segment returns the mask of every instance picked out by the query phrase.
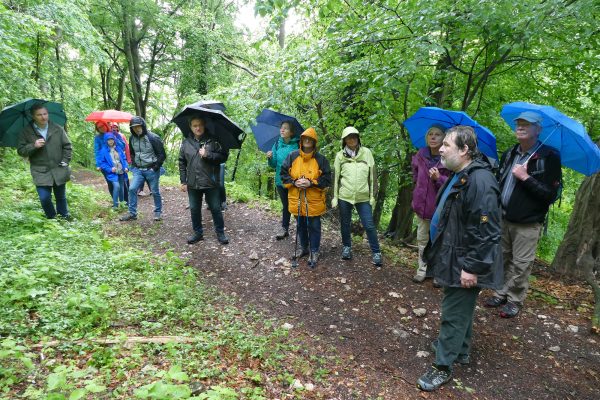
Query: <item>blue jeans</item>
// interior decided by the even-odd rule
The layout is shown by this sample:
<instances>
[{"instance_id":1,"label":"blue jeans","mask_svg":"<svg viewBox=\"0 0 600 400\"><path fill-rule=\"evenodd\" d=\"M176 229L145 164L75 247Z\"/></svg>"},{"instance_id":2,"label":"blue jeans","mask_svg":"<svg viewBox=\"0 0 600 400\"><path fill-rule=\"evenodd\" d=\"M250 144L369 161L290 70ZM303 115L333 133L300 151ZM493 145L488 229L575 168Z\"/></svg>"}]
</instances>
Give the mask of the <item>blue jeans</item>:
<instances>
[{"instance_id":1,"label":"blue jeans","mask_svg":"<svg viewBox=\"0 0 600 400\"><path fill-rule=\"evenodd\" d=\"M112 181L112 189L113 207L118 207L120 202L125 200L125 174L118 174L118 181Z\"/></svg>"},{"instance_id":2,"label":"blue jeans","mask_svg":"<svg viewBox=\"0 0 600 400\"><path fill-rule=\"evenodd\" d=\"M321 221L320 216L310 217L303 216L299 216L298 221L297 230L302 248L306 248L310 246L310 252L318 252L320 247L321 231Z\"/></svg>"},{"instance_id":3,"label":"blue jeans","mask_svg":"<svg viewBox=\"0 0 600 400\"><path fill-rule=\"evenodd\" d=\"M377 235L377 231L374 223L371 206L368 202L364 202L353 204L339 199L338 203L340 214L341 233L343 246L351 246L351 229L352 209L356 208L357 211L362 224L367 234L367 236L372 253L379 253L380 249Z\"/></svg>"},{"instance_id":4,"label":"blue jeans","mask_svg":"<svg viewBox=\"0 0 600 400\"><path fill-rule=\"evenodd\" d=\"M162 213L162 202L161 195L159 191L159 180L160 176L159 172L151 169L139 169L135 168L133 171L133 178L129 190L129 214L137 216L137 212L138 190L143 187L144 183L147 182L151 189L154 201L154 213Z\"/></svg>"},{"instance_id":5,"label":"blue jeans","mask_svg":"<svg viewBox=\"0 0 600 400\"><path fill-rule=\"evenodd\" d=\"M56 217L57 213L66 218L70 215L69 214L66 196L66 183L61 185L45 186L36 186L36 188L41 204L47 218L52 219ZM52 201L52 194L53 190L56 203L56 210Z\"/></svg>"},{"instance_id":6,"label":"blue jeans","mask_svg":"<svg viewBox=\"0 0 600 400\"><path fill-rule=\"evenodd\" d=\"M220 188L218 187L207 189L193 189L188 187L187 194L188 192L189 207L191 215L192 227L195 233L203 234L202 217L202 200L204 194L212 215L215 232L218 234L224 233L224 221L220 203Z\"/></svg>"},{"instance_id":7,"label":"blue jeans","mask_svg":"<svg viewBox=\"0 0 600 400\"><path fill-rule=\"evenodd\" d=\"M282 214L282 220L281 225L285 230L289 229L291 214L289 211L288 200L288 191L285 187L281 186L276 186L277 192L280 198L283 207Z\"/></svg>"}]
</instances>

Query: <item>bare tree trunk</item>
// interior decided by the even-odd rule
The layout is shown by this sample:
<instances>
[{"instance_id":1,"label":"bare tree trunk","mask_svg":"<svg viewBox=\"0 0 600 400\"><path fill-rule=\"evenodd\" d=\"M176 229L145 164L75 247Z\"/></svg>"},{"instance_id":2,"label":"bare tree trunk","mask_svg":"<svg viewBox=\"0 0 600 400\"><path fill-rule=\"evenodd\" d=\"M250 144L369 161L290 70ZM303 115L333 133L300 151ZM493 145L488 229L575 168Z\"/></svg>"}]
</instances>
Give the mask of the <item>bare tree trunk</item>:
<instances>
[{"instance_id":1,"label":"bare tree trunk","mask_svg":"<svg viewBox=\"0 0 600 400\"><path fill-rule=\"evenodd\" d=\"M55 55L57 70L57 83L59 90L61 103L64 104L65 100L63 82L62 63L60 55L60 51L61 29L57 28L56 32L55 43Z\"/></svg>"},{"instance_id":2,"label":"bare tree trunk","mask_svg":"<svg viewBox=\"0 0 600 400\"><path fill-rule=\"evenodd\" d=\"M379 179L378 193L377 194L375 208L373 212L373 215L375 226L379 226L381 218L383 211L383 207L384 203L387 193L387 187L389 182L390 174L389 170L387 169L380 172Z\"/></svg>"},{"instance_id":3,"label":"bare tree trunk","mask_svg":"<svg viewBox=\"0 0 600 400\"><path fill-rule=\"evenodd\" d=\"M281 23L279 27L278 40L279 45L282 50L285 46L285 39L286 35L285 28L286 19L284 18Z\"/></svg>"},{"instance_id":4,"label":"bare tree trunk","mask_svg":"<svg viewBox=\"0 0 600 400\"><path fill-rule=\"evenodd\" d=\"M396 202L392 213L392 217L388 226L387 231L388 235L395 241L410 243L414 241L413 224L413 211L411 207L412 193L412 184L402 183L399 186L396 198Z\"/></svg>"},{"instance_id":5,"label":"bare tree trunk","mask_svg":"<svg viewBox=\"0 0 600 400\"><path fill-rule=\"evenodd\" d=\"M600 172L585 178L577 192L575 202L566 233L551 265L551 269L561 274L583 278L591 286L594 293L595 303L594 315L592 319L592 330L596 333L600 333L600 288L596 275L600 270Z\"/></svg>"}]
</instances>

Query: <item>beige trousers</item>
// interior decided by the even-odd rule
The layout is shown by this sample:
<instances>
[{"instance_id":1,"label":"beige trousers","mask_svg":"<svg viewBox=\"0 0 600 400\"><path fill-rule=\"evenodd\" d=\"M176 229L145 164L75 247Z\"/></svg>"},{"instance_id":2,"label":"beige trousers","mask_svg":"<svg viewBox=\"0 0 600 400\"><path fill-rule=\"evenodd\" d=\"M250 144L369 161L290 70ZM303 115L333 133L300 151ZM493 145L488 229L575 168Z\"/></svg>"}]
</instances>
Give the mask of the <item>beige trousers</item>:
<instances>
[{"instance_id":1,"label":"beige trousers","mask_svg":"<svg viewBox=\"0 0 600 400\"><path fill-rule=\"evenodd\" d=\"M430 220L426 220L419 217L420 216L414 215L417 219L418 224L417 233L418 257L418 267L416 275L424 278L427 268L427 264L422 260L423 252L428 242L429 238L430 224Z\"/></svg>"}]
</instances>

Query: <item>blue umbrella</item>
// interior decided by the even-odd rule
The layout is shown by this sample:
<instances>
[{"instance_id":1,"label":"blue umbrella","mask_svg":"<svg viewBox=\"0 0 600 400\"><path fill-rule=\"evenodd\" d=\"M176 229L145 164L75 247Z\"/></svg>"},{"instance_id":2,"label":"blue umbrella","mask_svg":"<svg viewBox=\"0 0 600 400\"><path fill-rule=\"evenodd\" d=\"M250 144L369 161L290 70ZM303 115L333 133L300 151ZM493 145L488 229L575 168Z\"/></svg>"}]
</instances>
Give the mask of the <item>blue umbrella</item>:
<instances>
[{"instance_id":1,"label":"blue umbrella","mask_svg":"<svg viewBox=\"0 0 600 400\"><path fill-rule=\"evenodd\" d=\"M510 127L514 130L516 125L515 119L523 112L530 111L538 113L542 118L541 124L542 128L539 139L542 143L559 150L562 165L589 176L600 170L600 148L591 140L582 124L566 116L551 106L543 106L522 102L515 102L504 105L500 114Z\"/></svg>"},{"instance_id":2,"label":"blue umbrella","mask_svg":"<svg viewBox=\"0 0 600 400\"><path fill-rule=\"evenodd\" d=\"M273 145L278 139L280 135L280 127L282 122L287 121L291 121L295 135L298 136L305 130L295 118L279 113L269 109L263 109L260 115L256 118L257 124L250 127L253 133L258 146L261 151L266 152L270 151Z\"/></svg>"},{"instance_id":3,"label":"blue umbrella","mask_svg":"<svg viewBox=\"0 0 600 400\"><path fill-rule=\"evenodd\" d=\"M65 125L67 118L62 105L58 103L45 100L28 98L18 103L5 107L0 113L0 146L12 147L16 147L19 134L24 127L32 123L32 119L30 111L33 105L42 104L48 109L49 119L53 122L63 126Z\"/></svg>"},{"instance_id":4,"label":"blue umbrella","mask_svg":"<svg viewBox=\"0 0 600 400\"><path fill-rule=\"evenodd\" d=\"M459 125L465 125L473 128L477 136L479 150L487 156L496 160L498 159L496 144L496 139L492 132L487 128L479 124L463 111L452 111L434 107L422 107L402 124L408 129L412 143L415 147L421 148L426 146L426 140L425 136L428 129L433 125L440 125L447 129Z\"/></svg>"}]
</instances>

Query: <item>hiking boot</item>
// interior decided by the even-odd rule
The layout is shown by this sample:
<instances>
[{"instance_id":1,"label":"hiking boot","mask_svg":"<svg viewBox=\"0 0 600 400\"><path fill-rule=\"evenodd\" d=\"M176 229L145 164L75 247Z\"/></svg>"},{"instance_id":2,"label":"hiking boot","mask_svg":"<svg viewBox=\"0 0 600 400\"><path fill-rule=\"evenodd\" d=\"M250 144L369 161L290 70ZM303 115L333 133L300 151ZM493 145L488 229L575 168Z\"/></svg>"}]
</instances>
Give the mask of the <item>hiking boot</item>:
<instances>
[{"instance_id":1,"label":"hiking boot","mask_svg":"<svg viewBox=\"0 0 600 400\"><path fill-rule=\"evenodd\" d=\"M276 240L281 240L289 236L289 234L288 229L281 227L276 236L275 235Z\"/></svg>"},{"instance_id":2,"label":"hiking boot","mask_svg":"<svg viewBox=\"0 0 600 400\"><path fill-rule=\"evenodd\" d=\"M227 236L223 233L217 233L217 239L220 244L225 245L229 243L229 240Z\"/></svg>"},{"instance_id":3,"label":"hiking boot","mask_svg":"<svg viewBox=\"0 0 600 400\"><path fill-rule=\"evenodd\" d=\"M297 259L304 257L310 254L308 247L302 247L299 254L297 255Z\"/></svg>"},{"instance_id":4,"label":"hiking boot","mask_svg":"<svg viewBox=\"0 0 600 400\"><path fill-rule=\"evenodd\" d=\"M485 307L494 308L498 307L507 303L507 302L506 298L502 298L494 296L490 296L492 297L487 298L484 304Z\"/></svg>"},{"instance_id":5,"label":"hiking boot","mask_svg":"<svg viewBox=\"0 0 600 400\"><path fill-rule=\"evenodd\" d=\"M310 255L308 262L308 264L309 268L313 269L316 268L319 256L319 252L311 252Z\"/></svg>"},{"instance_id":6,"label":"hiking boot","mask_svg":"<svg viewBox=\"0 0 600 400\"><path fill-rule=\"evenodd\" d=\"M505 318L512 318L519 314L520 308L518 305L512 302L508 301L501 309L499 313L500 317Z\"/></svg>"},{"instance_id":7,"label":"hiking boot","mask_svg":"<svg viewBox=\"0 0 600 400\"><path fill-rule=\"evenodd\" d=\"M382 266L382 255L379 251L378 253L373 253L372 258L372 264L379 268L380 267Z\"/></svg>"},{"instance_id":8,"label":"hiking boot","mask_svg":"<svg viewBox=\"0 0 600 400\"><path fill-rule=\"evenodd\" d=\"M435 277L432 284L434 288L441 288L442 286L442 285Z\"/></svg>"},{"instance_id":9,"label":"hiking boot","mask_svg":"<svg viewBox=\"0 0 600 400\"><path fill-rule=\"evenodd\" d=\"M119 218L119 221L126 221L137 220L137 216L133 214L129 213L127 213Z\"/></svg>"},{"instance_id":10,"label":"hiking boot","mask_svg":"<svg viewBox=\"0 0 600 400\"><path fill-rule=\"evenodd\" d=\"M194 234L187 239L187 243L190 244L194 244L198 242L203 240L204 238L202 233L195 232Z\"/></svg>"},{"instance_id":11,"label":"hiking boot","mask_svg":"<svg viewBox=\"0 0 600 400\"><path fill-rule=\"evenodd\" d=\"M418 379L417 384L418 388L424 391L434 391L440 388L444 384L450 381L452 374L451 370L447 369L441 369L431 366L429 370L422 376Z\"/></svg>"},{"instance_id":12,"label":"hiking boot","mask_svg":"<svg viewBox=\"0 0 600 400\"><path fill-rule=\"evenodd\" d=\"M162 216L160 212L155 212L154 215L153 220L156 221L160 221L162 220Z\"/></svg>"},{"instance_id":13,"label":"hiking boot","mask_svg":"<svg viewBox=\"0 0 600 400\"><path fill-rule=\"evenodd\" d=\"M342 260L348 260L352 259L352 250L350 246L343 246L342 252L341 256Z\"/></svg>"},{"instance_id":14,"label":"hiking boot","mask_svg":"<svg viewBox=\"0 0 600 400\"><path fill-rule=\"evenodd\" d=\"M424 274L422 275L418 273L413 276L412 281L415 283L422 283L426 278L426 276Z\"/></svg>"},{"instance_id":15,"label":"hiking boot","mask_svg":"<svg viewBox=\"0 0 600 400\"><path fill-rule=\"evenodd\" d=\"M470 356L467 354L459 354L456 358L454 362L463 365L469 365L470 363ZM431 344L431 348L433 352L437 352L437 349L438 339L435 339Z\"/></svg>"}]
</instances>

